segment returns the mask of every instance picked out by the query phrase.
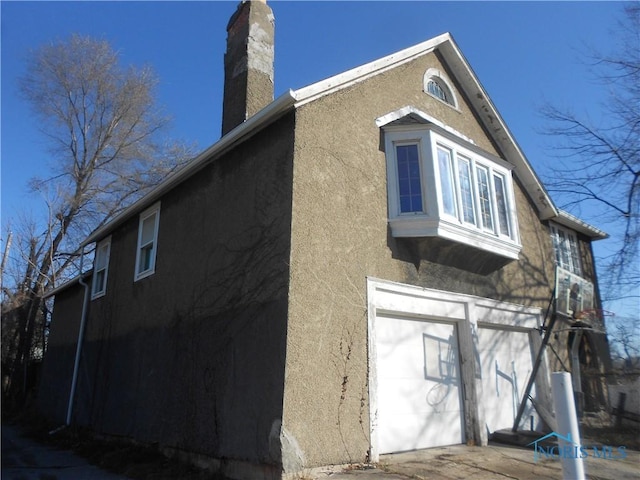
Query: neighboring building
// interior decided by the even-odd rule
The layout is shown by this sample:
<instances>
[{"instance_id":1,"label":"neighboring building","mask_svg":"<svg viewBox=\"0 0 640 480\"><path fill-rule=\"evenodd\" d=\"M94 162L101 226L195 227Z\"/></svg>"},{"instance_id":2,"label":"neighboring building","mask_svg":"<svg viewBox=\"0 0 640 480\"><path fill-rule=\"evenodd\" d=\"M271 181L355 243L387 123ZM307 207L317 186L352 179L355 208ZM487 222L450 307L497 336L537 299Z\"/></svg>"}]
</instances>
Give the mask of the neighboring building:
<instances>
[{"instance_id":1,"label":"neighboring building","mask_svg":"<svg viewBox=\"0 0 640 480\"><path fill-rule=\"evenodd\" d=\"M328 464L376 461L382 453L461 443L485 445L491 431L511 427L541 341L541 326L552 317L557 271L583 288L571 294L560 280L557 331L531 394L541 408L551 409L548 371L570 366L570 326L582 312L600 306L591 243L605 234L556 208L451 36L446 34L273 100L273 16L265 2L242 3L228 26L223 137L184 168L82 243L97 248L92 272L56 290L53 322L40 392L40 408L53 419L213 459L230 477L269 478ZM580 352L599 372L609 355L598 334L584 334ZM544 428L530 402L520 428ZM79 361L75 361L79 331L83 330ZM584 396L603 401L585 385Z\"/></svg>"}]
</instances>

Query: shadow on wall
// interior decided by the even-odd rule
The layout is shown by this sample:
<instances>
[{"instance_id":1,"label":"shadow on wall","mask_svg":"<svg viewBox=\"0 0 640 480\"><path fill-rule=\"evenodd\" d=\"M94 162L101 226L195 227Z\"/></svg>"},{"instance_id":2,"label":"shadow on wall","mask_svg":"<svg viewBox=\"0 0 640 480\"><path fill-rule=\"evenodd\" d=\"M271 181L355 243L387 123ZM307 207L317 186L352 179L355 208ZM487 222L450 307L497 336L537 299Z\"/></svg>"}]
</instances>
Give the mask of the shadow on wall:
<instances>
[{"instance_id":1,"label":"shadow on wall","mask_svg":"<svg viewBox=\"0 0 640 480\"><path fill-rule=\"evenodd\" d=\"M510 260L485 251L439 238L394 238L388 226L387 243L393 258L404 262L407 265L405 283L440 290L472 295L546 309L551 299L555 284L555 260L546 253L543 231L538 233L538 241L535 246L530 246L521 252L517 261ZM536 255L535 261L527 254L527 250Z\"/></svg>"}]
</instances>

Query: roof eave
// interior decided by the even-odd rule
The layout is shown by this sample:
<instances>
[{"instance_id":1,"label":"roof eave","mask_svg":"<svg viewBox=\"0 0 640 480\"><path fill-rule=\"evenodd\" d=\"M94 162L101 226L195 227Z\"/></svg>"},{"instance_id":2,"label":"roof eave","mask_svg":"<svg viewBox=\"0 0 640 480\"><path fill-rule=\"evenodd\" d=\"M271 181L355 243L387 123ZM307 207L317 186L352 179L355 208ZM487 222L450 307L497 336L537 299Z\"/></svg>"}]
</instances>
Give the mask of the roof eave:
<instances>
[{"instance_id":1,"label":"roof eave","mask_svg":"<svg viewBox=\"0 0 640 480\"><path fill-rule=\"evenodd\" d=\"M93 273L93 269L91 269L81 274L83 275L78 275L69 280L62 284L45 293L42 298L45 299L52 297L63 291L64 291L79 283L81 278L84 280L90 278Z\"/></svg>"},{"instance_id":2,"label":"roof eave","mask_svg":"<svg viewBox=\"0 0 640 480\"><path fill-rule=\"evenodd\" d=\"M218 141L205 150L180 170L166 179L155 187L143 197L131 205L109 222L96 230L81 243L80 247L99 241L130 218L156 201L173 188L193 175L203 168L209 163L239 143L255 134L294 107L296 99L295 92L288 90L266 107L229 132Z\"/></svg>"},{"instance_id":3,"label":"roof eave","mask_svg":"<svg viewBox=\"0 0 640 480\"><path fill-rule=\"evenodd\" d=\"M444 33L426 41L349 70L299 89L293 92L296 98L296 106L299 106L348 87L390 69L433 51L440 45L452 39L450 33Z\"/></svg>"},{"instance_id":4,"label":"roof eave","mask_svg":"<svg viewBox=\"0 0 640 480\"><path fill-rule=\"evenodd\" d=\"M609 238L609 235L605 232L587 223L575 216L563 210L559 210L557 216L552 219L553 221L589 237L593 240L601 240Z\"/></svg>"},{"instance_id":5,"label":"roof eave","mask_svg":"<svg viewBox=\"0 0 640 480\"><path fill-rule=\"evenodd\" d=\"M514 173L519 179L534 203L542 220L548 219L558 215L558 211L540 179L534 171L493 103L468 62L452 38L448 39L438 49L462 86L488 133L494 140L507 159L515 165Z\"/></svg>"}]
</instances>

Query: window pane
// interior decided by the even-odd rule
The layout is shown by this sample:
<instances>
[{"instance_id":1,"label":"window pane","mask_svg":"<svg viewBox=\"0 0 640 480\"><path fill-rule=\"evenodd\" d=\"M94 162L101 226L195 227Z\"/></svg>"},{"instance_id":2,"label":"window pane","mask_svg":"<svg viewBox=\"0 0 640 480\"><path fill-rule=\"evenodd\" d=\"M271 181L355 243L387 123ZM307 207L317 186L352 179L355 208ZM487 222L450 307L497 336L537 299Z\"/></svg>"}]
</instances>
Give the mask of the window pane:
<instances>
[{"instance_id":1,"label":"window pane","mask_svg":"<svg viewBox=\"0 0 640 480\"><path fill-rule=\"evenodd\" d=\"M557 229L555 227L551 226L551 235L553 243L555 255L556 257L556 262L559 266L560 264L560 247Z\"/></svg>"},{"instance_id":2,"label":"window pane","mask_svg":"<svg viewBox=\"0 0 640 480\"><path fill-rule=\"evenodd\" d=\"M95 269L98 270L104 269L106 267L108 255L109 248L109 244L106 244L99 246L96 252L95 265Z\"/></svg>"},{"instance_id":3,"label":"window pane","mask_svg":"<svg viewBox=\"0 0 640 480\"><path fill-rule=\"evenodd\" d=\"M153 242L141 249L140 254L139 272L144 272L151 269L151 263L153 248Z\"/></svg>"},{"instance_id":4,"label":"window pane","mask_svg":"<svg viewBox=\"0 0 640 480\"><path fill-rule=\"evenodd\" d=\"M102 292L104 290L105 278L105 270L101 270L95 274L94 293Z\"/></svg>"},{"instance_id":5,"label":"window pane","mask_svg":"<svg viewBox=\"0 0 640 480\"><path fill-rule=\"evenodd\" d=\"M153 241L154 234L155 230L155 224L156 214L154 213L146 218L143 222L141 238L141 245L145 245L148 243Z\"/></svg>"},{"instance_id":6,"label":"window pane","mask_svg":"<svg viewBox=\"0 0 640 480\"><path fill-rule=\"evenodd\" d=\"M440 174L440 180L442 193L443 207L444 214L445 213L456 217L456 208L454 186L452 171L453 171L452 164L451 152L438 147L438 159Z\"/></svg>"},{"instance_id":7,"label":"window pane","mask_svg":"<svg viewBox=\"0 0 640 480\"><path fill-rule=\"evenodd\" d=\"M499 229L500 233L504 235L510 236L507 201L505 189L505 184L504 177L498 174L494 174L494 182L497 207L498 211Z\"/></svg>"},{"instance_id":8,"label":"window pane","mask_svg":"<svg viewBox=\"0 0 640 480\"><path fill-rule=\"evenodd\" d=\"M571 271L577 275L581 275L580 260L577 241L575 237L570 233L568 233L569 251L571 263Z\"/></svg>"},{"instance_id":9,"label":"window pane","mask_svg":"<svg viewBox=\"0 0 640 480\"><path fill-rule=\"evenodd\" d=\"M427 91L431 94L445 102L450 103L446 93L442 87L434 80L429 80L427 87Z\"/></svg>"},{"instance_id":10,"label":"window pane","mask_svg":"<svg viewBox=\"0 0 640 480\"><path fill-rule=\"evenodd\" d=\"M560 266L565 269L571 271L570 260L566 238L564 230L557 230L559 249L559 258Z\"/></svg>"},{"instance_id":11,"label":"window pane","mask_svg":"<svg viewBox=\"0 0 640 480\"><path fill-rule=\"evenodd\" d=\"M494 231L492 214L491 211L491 203L489 181L488 173L486 169L482 167L477 167L477 180L481 214L482 227L489 230Z\"/></svg>"},{"instance_id":12,"label":"window pane","mask_svg":"<svg viewBox=\"0 0 640 480\"><path fill-rule=\"evenodd\" d=\"M416 144L410 145L402 145L396 147L397 164L399 188L400 204L400 212L403 213L423 211L422 204L422 197L418 148Z\"/></svg>"},{"instance_id":13,"label":"window pane","mask_svg":"<svg viewBox=\"0 0 640 480\"><path fill-rule=\"evenodd\" d=\"M471 178L470 164L468 160L458 157L458 175L460 184L462 207L463 219L465 222L475 224L475 216L472 185Z\"/></svg>"}]
</instances>

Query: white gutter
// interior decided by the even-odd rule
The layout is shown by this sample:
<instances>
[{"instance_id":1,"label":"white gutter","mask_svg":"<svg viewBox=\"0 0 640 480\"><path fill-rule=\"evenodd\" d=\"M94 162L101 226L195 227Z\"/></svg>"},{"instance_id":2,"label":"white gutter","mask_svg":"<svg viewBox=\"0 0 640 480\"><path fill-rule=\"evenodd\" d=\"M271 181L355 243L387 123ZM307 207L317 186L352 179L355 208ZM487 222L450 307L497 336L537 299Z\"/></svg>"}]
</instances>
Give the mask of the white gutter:
<instances>
[{"instance_id":1,"label":"white gutter","mask_svg":"<svg viewBox=\"0 0 640 480\"><path fill-rule=\"evenodd\" d=\"M563 210L558 210L558 216L551 219L554 220L553 221L571 229L584 234L594 240L600 240L609 238L609 235L605 232L589 224L569 213Z\"/></svg>"},{"instance_id":2,"label":"white gutter","mask_svg":"<svg viewBox=\"0 0 640 480\"><path fill-rule=\"evenodd\" d=\"M77 343L72 380L69 396L66 420L65 423L68 427L71 423L71 419L73 411L74 398L77 386L80 358L82 350L82 346L87 317L88 305L90 293L89 285L84 280L82 274L82 269L84 257L84 246L81 247L80 266L80 274L78 278L79 283L84 287L84 296Z\"/></svg>"},{"instance_id":3,"label":"white gutter","mask_svg":"<svg viewBox=\"0 0 640 480\"><path fill-rule=\"evenodd\" d=\"M294 91L297 101L296 106L300 106L358 83L429 53L444 43L453 39L449 33L445 33L410 47L330 77Z\"/></svg>"},{"instance_id":4,"label":"white gutter","mask_svg":"<svg viewBox=\"0 0 640 480\"><path fill-rule=\"evenodd\" d=\"M496 142L507 159L516 165L515 173L522 183L538 210L540 217L543 221L558 215L558 211L553 201L512 134L466 58L451 36L448 41L443 43L439 48L448 65L455 73L455 77L462 85L464 90L490 135Z\"/></svg>"},{"instance_id":5,"label":"white gutter","mask_svg":"<svg viewBox=\"0 0 640 480\"><path fill-rule=\"evenodd\" d=\"M109 222L96 230L80 244L81 248L104 237L111 231L122 224L132 216L154 202L178 184L185 180L203 168L211 161L231 148L240 141L256 133L278 118L294 106L296 99L295 91L289 90L263 109L229 132L218 141L196 157L183 168L167 178L139 200L126 209Z\"/></svg>"}]
</instances>

